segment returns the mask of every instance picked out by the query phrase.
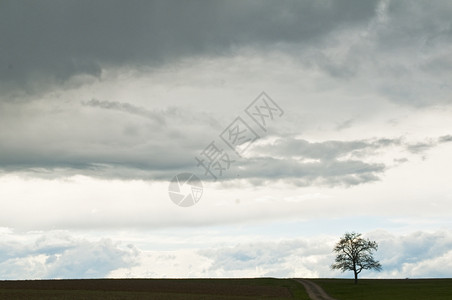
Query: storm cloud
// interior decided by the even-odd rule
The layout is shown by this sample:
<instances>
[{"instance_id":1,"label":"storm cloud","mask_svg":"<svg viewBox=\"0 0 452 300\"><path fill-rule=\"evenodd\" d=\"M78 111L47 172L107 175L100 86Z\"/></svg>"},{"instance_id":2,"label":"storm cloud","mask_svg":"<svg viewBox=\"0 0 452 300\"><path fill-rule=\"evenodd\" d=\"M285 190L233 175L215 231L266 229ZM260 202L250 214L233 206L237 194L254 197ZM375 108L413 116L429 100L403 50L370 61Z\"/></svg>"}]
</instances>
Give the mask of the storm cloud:
<instances>
[{"instance_id":1,"label":"storm cloud","mask_svg":"<svg viewBox=\"0 0 452 300\"><path fill-rule=\"evenodd\" d=\"M112 66L150 67L189 56L210 55L231 55L237 47L249 46L258 47L270 47L279 43L304 43L325 37L331 32L341 28L365 22L374 15L377 1L328 1L319 3L307 1L284 1L284 5L270 1L194 1L190 2L168 1L134 1L126 3L121 1L63 1L59 2L49 1L3 1L0 10L2 45L0 49L0 79L4 82L33 88L33 80L59 83L81 73L99 78L104 68Z\"/></svg>"}]
</instances>

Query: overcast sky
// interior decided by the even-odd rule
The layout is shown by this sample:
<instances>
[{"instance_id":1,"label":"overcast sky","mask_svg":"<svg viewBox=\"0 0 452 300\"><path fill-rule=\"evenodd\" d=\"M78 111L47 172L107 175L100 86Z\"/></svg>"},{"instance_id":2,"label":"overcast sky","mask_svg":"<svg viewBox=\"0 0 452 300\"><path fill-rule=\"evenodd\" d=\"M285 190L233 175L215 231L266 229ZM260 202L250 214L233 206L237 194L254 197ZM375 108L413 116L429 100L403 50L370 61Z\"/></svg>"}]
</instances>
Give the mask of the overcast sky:
<instances>
[{"instance_id":1,"label":"overcast sky","mask_svg":"<svg viewBox=\"0 0 452 300\"><path fill-rule=\"evenodd\" d=\"M381 244L377 256L384 268L381 273L366 272L363 276L393 278L420 277L451 277L452 261L452 82L452 3L448 1L319 1L0 1L0 279L123 277L322 277L351 276L328 269L334 258L331 252L335 242L345 231L358 231ZM190 207L179 207L171 201L168 190L171 179L181 173L193 173L201 179L204 190L200 202ZM197 161L212 144L222 151L221 162L229 166L215 180ZM230 147L232 132L238 121L249 133L236 147ZM264 118L252 113L263 98L273 111L260 105Z\"/></svg>"}]
</instances>

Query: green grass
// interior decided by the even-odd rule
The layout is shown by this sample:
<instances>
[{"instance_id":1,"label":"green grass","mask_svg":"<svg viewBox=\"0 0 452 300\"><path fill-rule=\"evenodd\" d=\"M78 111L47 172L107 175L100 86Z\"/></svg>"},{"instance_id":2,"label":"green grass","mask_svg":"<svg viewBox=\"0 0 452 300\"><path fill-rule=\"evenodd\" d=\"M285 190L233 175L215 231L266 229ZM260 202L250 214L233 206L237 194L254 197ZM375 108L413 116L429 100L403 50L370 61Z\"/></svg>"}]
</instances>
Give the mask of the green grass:
<instances>
[{"instance_id":1,"label":"green grass","mask_svg":"<svg viewBox=\"0 0 452 300\"><path fill-rule=\"evenodd\" d=\"M192 300L213 299L224 300L228 299L237 300L255 300L259 299L280 300L298 299L305 300L309 299L302 285L290 279L256 278L254 279L140 279L118 280L66 280L24 281L0 281L0 299L23 300L60 299L71 300L78 299L97 300L101 299L124 300L152 299L157 300Z\"/></svg>"},{"instance_id":2,"label":"green grass","mask_svg":"<svg viewBox=\"0 0 452 300\"><path fill-rule=\"evenodd\" d=\"M313 281L318 284L331 296L339 300L429 300L452 300L452 279L401 279L397 280L389 279L360 279L357 285L353 284L353 280L343 279L314 279Z\"/></svg>"}]
</instances>

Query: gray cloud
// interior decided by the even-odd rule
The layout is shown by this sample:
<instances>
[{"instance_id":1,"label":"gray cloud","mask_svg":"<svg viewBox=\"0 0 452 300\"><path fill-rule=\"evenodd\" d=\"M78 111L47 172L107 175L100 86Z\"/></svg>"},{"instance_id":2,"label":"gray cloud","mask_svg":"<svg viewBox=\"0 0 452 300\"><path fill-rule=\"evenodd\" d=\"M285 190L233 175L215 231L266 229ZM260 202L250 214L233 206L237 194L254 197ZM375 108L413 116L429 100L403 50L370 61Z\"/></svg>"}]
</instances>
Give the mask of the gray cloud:
<instances>
[{"instance_id":1,"label":"gray cloud","mask_svg":"<svg viewBox=\"0 0 452 300\"><path fill-rule=\"evenodd\" d=\"M452 142L452 136L448 135L447 135L434 139L428 139L422 142L412 143L411 144L407 143L406 146L407 150L413 153L419 153L421 154L432 148L444 143Z\"/></svg>"},{"instance_id":2,"label":"gray cloud","mask_svg":"<svg viewBox=\"0 0 452 300\"><path fill-rule=\"evenodd\" d=\"M414 154L423 155L428 150L451 140L449 136L442 136L435 139L428 139L424 142L411 143L402 138L385 138L365 140L310 142L306 140L294 138L280 138L271 143L252 147L254 157L239 161L239 166L222 178L229 179L238 178L250 178L253 183L261 185L276 179L282 179L290 181L295 184L301 186L316 184L333 186L338 185L350 186L379 180L379 176L388 169L385 163L366 162L367 159L390 147L397 146L406 151ZM407 158L394 158L396 162L404 162Z\"/></svg>"},{"instance_id":3,"label":"gray cloud","mask_svg":"<svg viewBox=\"0 0 452 300\"><path fill-rule=\"evenodd\" d=\"M421 1L357 1L349 0L318 2L285 0L283 4L270 1L197 1L193 2L159 1L137 1L126 3L119 1L66 1L62 2L46 1L3 1L0 10L0 32L4 42L0 48L0 85L4 91L20 89L33 94L56 84L60 86L76 75L86 75L101 79L104 70L119 68L142 70L168 64L175 64L182 59L196 57L208 58L234 56L243 49L250 49L257 55L275 50L284 53L301 64L297 67L323 71L324 75L356 92L362 89L402 104L419 106L450 102L450 85L448 79L449 54L452 37L449 19L452 7L448 1L436 1L432 4ZM18 94L10 93L10 99Z\"/></svg>"},{"instance_id":4,"label":"gray cloud","mask_svg":"<svg viewBox=\"0 0 452 300\"><path fill-rule=\"evenodd\" d=\"M258 145L252 149L257 156L243 161L238 171L240 178L253 178L253 182L257 184L263 184L269 180L280 179L286 179L297 185L303 186L312 184L339 185L349 186L379 180L379 174L384 173L386 166L382 163L369 163L362 160L378 149L393 145L401 144L399 139L390 139L343 141L328 141L312 143L303 139L285 138L266 145Z\"/></svg>"},{"instance_id":5,"label":"gray cloud","mask_svg":"<svg viewBox=\"0 0 452 300\"><path fill-rule=\"evenodd\" d=\"M0 169L4 172L18 172L40 177L68 176L78 174L104 178L167 180L180 172L191 172L202 175L204 171L197 164L194 158L208 145L208 137L216 138L223 128L220 121L212 115L177 108L169 108L158 111L124 102L91 99L76 106L72 105L56 111L45 106L39 106L25 115L17 105L6 106L3 122L9 126L3 126L0 132L3 142L0 146ZM401 138L387 138L345 141L335 140L316 142L293 138L289 136L266 144L258 143L251 148L252 154L248 159L232 158L235 162L230 170L226 171L220 180L246 179L255 184L261 185L271 180L284 180L300 186L316 184L333 186L337 185L350 186L378 180L388 167L383 163L365 161L366 159L389 147L400 146L410 152L422 154L429 149L449 140L449 135L419 143L410 143ZM21 118L11 118L16 112ZM202 180L212 180L209 176ZM11 107L14 113L9 115Z\"/></svg>"},{"instance_id":6,"label":"gray cloud","mask_svg":"<svg viewBox=\"0 0 452 300\"><path fill-rule=\"evenodd\" d=\"M400 139L387 139L365 140L343 141L330 141L316 142L312 143L302 139L286 138L288 139L279 139L272 143L267 145L254 147L254 150L259 153L266 153L273 156L277 156L279 155L293 157L299 157L311 159L331 160L343 157L343 156L352 154L357 156L364 155L366 151L371 152L377 149L393 145L400 145L401 143Z\"/></svg>"},{"instance_id":7,"label":"gray cloud","mask_svg":"<svg viewBox=\"0 0 452 300\"><path fill-rule=\"evenodd\" d=\"M153 66L186 56L227 54L238 47L247 46L269 46L279 43L303 43L319 39L340 28L367 21L373 16L377 1L330 1L319 3L315 2L286 0L284 4L267 1L193 1L189 2L171 1L134 1L126 3L119 1L66 1L62 2L48 1L2 1L0 12L2 44L0 55L0 78L2 82L21 86L33 90L37 83L43 84L48 81L60 83L77 74L87 74L99 78L103 68L110 66Z\"/></svg>"},{"instance_id":8,"label":"gray cloud","mask_svg":"<svg viewBox=\"0 0 452 300\"><path fill-rule=\"evenodd\" d=\"M450 103L450 83L446 74L450 73L450 53L452 37L449 16L452 12L452 5L447 1L436 1L432 3L426 3L422 1L379 1L375 16L364 26L357 26L333 34L319 44L313 44L299 52L300 59L307 66L321 70L336 81L348 86L356 92L362 89L400 104L416 106L427 106L436 103Z\"/></svg>"},{"instance_id":9,"label":"gray cloud","mask_svg":"<svg viewBox=\"0 0 452 300\"><path fill-rule=\"evenodd\" d=\"M446 136L442 136L439 138L439 142L441 143L452 142L452 135L444 135Z\"/></svg>"},{"instance_id":10,"label":"gray cloud","mask_svg":"<svg viewBox=\"0 0 452 300\"><path fill-rule=\"evenodd\" d=\"M387 1L387 14L390 22L397 26L392 28L386 28L380 33L381 47L385 45L391 45L404 51L408 45L421 47L426 50L436 45L452 41L452 29L446 22L452 9L452 4L448 1L435 1L430 4L420 1L409 1L404 0L400 1Z\"/></svg>"},{"instance_id":11,"label":"gray cloud","mask_svg":"<svg viewBox=\"0 0 452 300\"><path fill-rule=\"evenodd\" d=\"M165 121L160 113L152 111L147 110L144 108L135 106L131 104L127 103L115 102L109 101L105 101L94 99L88 101L82 102L83 105L93 107L97 107L105 109L117 110L136 115L156 121L160 125L164 125Z\"/></svg>"},{"instance_id":12,"label":"gray cloud","mask_svg":"<svg viewBox=\"0 0 452 300\"><path fill-rule=\"evenodd\" d=\"M259 158L253 158L246 160L240 168L239 175L240 178L250 178L252 182L261 185L276 179L288 180L297 185L303 186L315 184L328 185L342 185L349 186L378 180L378 174L382 173L385 169L385 164L372 164L354 160L341 161L335 160L330 161L308 162L301 162L295 159L286 158L284 159L276 159L269 157L263 157Z\"/></svg>"},{"instance_id":13,"label":"gray cloud","mask_svg":"<svg viewBox=\"0 0 452 300\"><path fill-rule=\"evenodd\" d=\"M127 112L131 119L124 119L108 129L109 137L103 137L103 130L93 136L83 134L77 137L70 137L66 140L54 139L62 135L56 131L54 137L47 135L32 147L25 146L27 142L18 143L12 139L10 143L1 144L0 167L7 172L26 172L39 176L66 176L80 173L98 177L109 178L166 180L179 172L185 171L203 173L202 169L196 167L195 158L207 144L201 129L206 120L199 120L199 123L188 123L172 118L172 122L163 128L159 123L154 122L153 113L151 123L144 126L155 129L132 136L120 126L136 119L136 115L146 117L143 122L148 122L149 111L123 103L91 101L90 106L100 107ZM387 140L377 140L372 143L364 141L343 142L339 141L326 141L322 143L312 143L302 140L287 139L278 141L272 145L256 147L257 156L246 159L237 159L231 170L225 173L221 180L228 180L237 178L252 179L254 183L261 184L266 181L276 179L289 180L298 185L316 184L341 185L353 185L378 180L378 174L383 172L385 168L384 164L368 163L355 158L339 161L342 156L366 149L383 147ZM185 129L192 135L174 134L176 128L180 128L180 124L184 124ZM297 156L319 159L319 161L312 162L300 160ZM163 118L161 123L165 123L166 114L162 113L159 117ZM173 135L174 139L168 139L166 135ZM71 145L77 145L76 149Z\"/></svg>"},{"instance_id":14,"label":"gray cloud","mask_svg":"<svg viewBox=\"0 0 452 300\"><path fill-rule=\"evenodd\" d=\"M344 88L360 94L362 85L366 95L377 92L390 99L400 101L441 102L442 97L419 98L416 88L426 88L438 92L437 85L420 85L410 79L423 80L425 75L433 82L443 78L429 72L424 66L434 67L446 57L443 48L451 40L446 18L450 5L443 1L431 6L416 1L412 3L385 1L285 1L284 5L263 1L211 2L135 1L131 4L118 1L98 2L78 1L53 2L3 1L0 5L0 30L5 42L0 49L0 85L16 85L31 91L47 84L60 83L76 75L85 74L101 78L104 69L120 67L137 70L167 63L177 65L177 60L187 57L220 57L237 55L238 49L250 48L258 55L270 50L278 49L293 58L298 67L318 69L334 80L333 87L344 83ZM32 107L19 103L2 106L0 113L0 170L4 172L34 172L38 176L54 176L79 173L110 178L168 179L176 172L196 170L194 158L223 128L217 116L168 107L157 110L149 107L111 99L99 99L84 95L85 101L60 100L68 106L46 103ZM272 145L254 147L257 157L238 162L240 172L231 173L223 179L240 177L262 182L268 179L289 179L302 186L314 182L351 185L376 180L388 168L384 164L365 161L366 157L389 146L401 146L413 153L422 153L451 138L446 136L438 140L408 143L400 139L388 139L312 142L293 138L280 139ZM424 54L425 60L418 62L418 56L405 52L413 45ZM337 127L343 130L355 123L353 115ZM292 122L285 131L297 134ZM330 88L328 81L318 85L320 89ZM408 18L404 9L406 5L413 14ZM171 86L171 75L164 84ZM415 29L410 26L417 21ZM416 44L423 39L425 44Z\"/></svg>"},{"instance_id":15,"label":"gray cloud","mask_svg":"<svg viewBox=\"0 0 452 300\"><path fill-rule=\"evenodd\" d=\"M50 177L77 174L84 174L108 178L127 178L166 179L178 170L182 170L195 166L194 155L205 141L205 135L214 136L220 129L218 122L215 118L204 113L196 113L178 108L168 108L158 112L126 103L111 101L92 100L77 106L65 106L55 112L50 104L30 108L27 104L10 106L2 111L0 135L1 140L0 169L4 172L27 172L36 176Z\"/></svg>"}]
</instances>

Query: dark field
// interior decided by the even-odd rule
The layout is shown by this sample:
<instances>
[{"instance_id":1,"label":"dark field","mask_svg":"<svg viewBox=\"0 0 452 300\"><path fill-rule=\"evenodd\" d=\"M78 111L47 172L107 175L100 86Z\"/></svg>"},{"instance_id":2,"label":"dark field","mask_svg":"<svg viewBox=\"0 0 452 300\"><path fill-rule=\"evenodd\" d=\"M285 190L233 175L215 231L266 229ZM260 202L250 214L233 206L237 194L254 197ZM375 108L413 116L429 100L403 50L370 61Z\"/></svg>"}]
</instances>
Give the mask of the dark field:
<instances>
[{"instance_id":1,"label":"dark field","mask_svg":"<svg viewBox=\"0 0 452 300\"><path fill-rule=\"evenodd\" d=\"M339 300L429 300L452 300L452 279L378 279L374 280L370 279L361 279L357 285L353 285L353 280L343 279L313 279L312 281L319 285L331 296Z\"/></svg>"},{"instance_id":2,"label":"dark field","mask_svg":"<svg viewBox=\"0 0 452 300\"><path fill-rule=\"evenodd\" d=\"M100 279L78 280L41 280L19 281L0 281L0 299L22 300L29 299L33 300L40 299L107 299L120 300L139 299L174 300L213 299L251 300L264 299L300 299L305 300L309 299L302 285L290 279L256 278L254 279ZM345 279L311 279L325 289L328 294L339 300L452 300L452 279L441 279L377 280L361 279L358 285L353 285L353 280Z\"/></svg>"},{"instance_id":3,"label":"dark field","mask_svg":"<svg viewBox=\"0 0 452 300\"><path fill-rule=\"evenodd\" d=\"M0 281L0 299L130 299L238 299L309 299L302 286L290 279L257 278L259 279L103 279L81 280L41 280L19 281Z\"/></svg>"}]
</instances>

